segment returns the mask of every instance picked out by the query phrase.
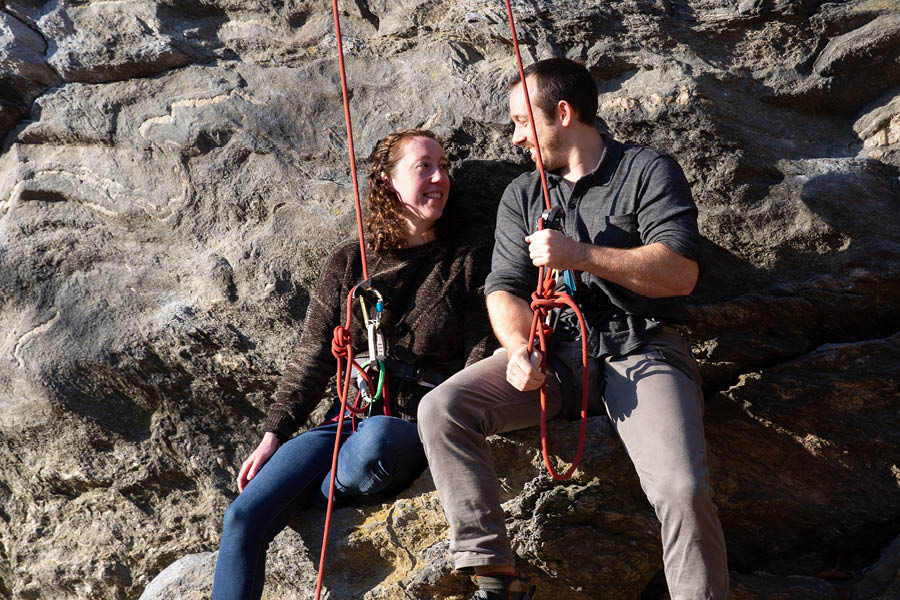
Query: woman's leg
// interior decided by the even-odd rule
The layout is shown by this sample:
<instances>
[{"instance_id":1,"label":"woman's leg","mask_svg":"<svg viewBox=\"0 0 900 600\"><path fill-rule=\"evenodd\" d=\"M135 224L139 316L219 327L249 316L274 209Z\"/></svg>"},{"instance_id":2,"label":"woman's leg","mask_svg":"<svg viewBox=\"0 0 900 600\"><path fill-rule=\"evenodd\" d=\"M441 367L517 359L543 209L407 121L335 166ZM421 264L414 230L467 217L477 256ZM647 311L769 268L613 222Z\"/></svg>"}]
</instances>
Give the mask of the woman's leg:
<instances>
[{"instance_id":1,"label":"woman's leg","mask_svg":"<svg viewBox=\"0 0 900 600\"><path fill-rule=\"evenodd\" d=\"M358 425L356 433L346 441L340 450L335 485L335 502L357 495L383 493L397 493L408 487L423 472L427 465L423 447L419 439L416 424L398 418L379 415L367 418ZM327 502L330 480L330 473L322 480L318 502Z\"/></svg>"},{"instance_id":2,"label":"woman's leg","mask_svg":"<svg viewBox=\"0 0 900 600\"><path fill-rule=\"evenodd\" d=\"M213 600L243 600L260 598L264 584L266 552L271 541L285 526L296 511L311 504L323 477L330 469L337 424L331 424L309 430L284 443L250 482L225 513L222 537L214 577ZM349 422L345 422L341 432L344 439L350 434Z\"/></svg>"}]
</instances>

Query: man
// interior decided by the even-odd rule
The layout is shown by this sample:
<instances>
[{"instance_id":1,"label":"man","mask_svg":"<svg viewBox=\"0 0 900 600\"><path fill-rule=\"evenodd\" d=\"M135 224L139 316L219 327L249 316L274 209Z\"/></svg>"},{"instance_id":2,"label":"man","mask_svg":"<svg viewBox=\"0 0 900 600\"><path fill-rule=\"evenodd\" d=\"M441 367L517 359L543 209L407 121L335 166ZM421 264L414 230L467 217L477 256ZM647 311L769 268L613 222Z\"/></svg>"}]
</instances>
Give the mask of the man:
<instances>
[{"instance_id":1,"label":"man","mask_svg":"<svg viewBox=\"0 0 900 600\"><path fill-rule=\"evenodd\" d=\"M586 68L560 57L535 63L526 70L526 83L535 108L535 124L552 203L564 209L564 232L533 229L544 207L539 173L522 174L506 188L498 212L492 270L485 285L491 324L504 350L464 370L428 394L419 407L418 424L432 473L450 528L452 556L456 569L474 569L480 588L473 599L529 600L535 591L518 581L499 497L499 488L485 437L539 423L539 388L544 382L539 352L528 353L527 344L532 315L529 298L536 285L537 266L574 271L578 278L577 298L588 322L592 409L603 403L638 472L643 489L661 521L664 565L671 597L675 600L726 598L728 584L725 545L708 481L699 373L686 342L671 325L678 317L679 298L691 292L698 278L699 242L696 207L681 169L672 158L647 148L624 145L596 131L597 88ZM562 381L581 382L579 328L570 310L560 315L549 358L552 376L547 378L548 410L557 415L565 405ZM509 112L515 127L512 142L536 155L535 136L529 124L521 80L510 83Z\"/></svg>"}]
</instances>

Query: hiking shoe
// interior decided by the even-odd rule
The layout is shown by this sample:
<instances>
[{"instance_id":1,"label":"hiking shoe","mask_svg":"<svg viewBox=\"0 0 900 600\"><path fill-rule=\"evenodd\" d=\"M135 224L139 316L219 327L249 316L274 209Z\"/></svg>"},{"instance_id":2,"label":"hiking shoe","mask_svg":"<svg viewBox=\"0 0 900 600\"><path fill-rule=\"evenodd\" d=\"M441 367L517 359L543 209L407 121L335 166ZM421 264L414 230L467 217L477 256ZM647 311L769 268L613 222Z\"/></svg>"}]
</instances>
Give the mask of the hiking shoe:
<instances>
[{"instance_id":1,"label":"hiking shoe","mask_svg":"<svg viewBox=\"0 0 900 600\"><path fill-rule=\"evenodd\" d=\"M532 585L533 586L527 586L527 591L517 592L510 591L504 592L497 592L482 590L477 591L473 596L471 600L533 600L536 587Z\"/></svg>"},{"instance_id":2,"label":"hiking shoe","mask_svg":"<svg viewBox=\"0 0 900 600\"><path fill-rule=\"evenodd\" d=\"M530 586L518 579L518 575L496 574L477 576L475 579L480 588L470 600L533 600L535 591L535 586ZM510 585L518 581L524 591L513 591L509 590Z\"/></svg>"},{"instance_id":3,"label":"hiking shoe","mask_svg":"<svg viewBox=\"0 0 900 600\"><path fill-rule=\"evenodd\" d=\"M508 591L504 592L489 592L485 590L478 590L472 598L472 600L534 600L534 591L535 589L533 585L523 586L529 588L523 592L512 592Z\"/></svg>"}]
</instances>

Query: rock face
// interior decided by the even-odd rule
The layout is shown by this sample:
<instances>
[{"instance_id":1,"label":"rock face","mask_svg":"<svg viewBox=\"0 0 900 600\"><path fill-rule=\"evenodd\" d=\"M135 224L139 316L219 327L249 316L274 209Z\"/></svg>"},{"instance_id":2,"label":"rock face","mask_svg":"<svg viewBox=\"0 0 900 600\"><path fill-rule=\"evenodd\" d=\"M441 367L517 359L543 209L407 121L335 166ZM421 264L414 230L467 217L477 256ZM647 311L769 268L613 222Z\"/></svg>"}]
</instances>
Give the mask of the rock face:
<instances>
[{"instance_id":1,"label":"rock face","mask_svg":"<svg viewBox=\"0 0 900 600\"><path fill-rule=\"evenodd\" d=\"M318 266L333 245L353 232L352 198L330 5L320 2L6 0L0 7L0 440L0 598L206 598L223 511L233 497L235 468L258 441L262 416L301 324ZM900 196L900 3L895 0L632 0L594 2L514 2L525 62L560 54L585 62L600 86L600 118L614 137L667 150L683 165L700 208L706 259L704 279L691 300L689 328L706 383L709 462L729 550L734 598L889 599L898 595L897 540L900 528ZM515 66L503 4L476 0L342 3L342 21L357 152L362 172L377 140L397 127L430 127L446 138L453 169L455 201L470 210L472 235L489 235L498 195L511 178L531 166L510 144L504 80ZM493 439L520 568L539 585L542 598L663 598L658 525L623 450L605 419L594 418L582 466L570 482L554 484L542 470L536 430ZM337 510L326 582L331 598L466 598L472 586L447 563L445 524L428 474L398 498ZM270 598L311 598L315 583L322 514L309 510L272 545L267 592ZM573 455L576 424L552 423L552 446L563 460Z\"/></svg>"}]
</instances>

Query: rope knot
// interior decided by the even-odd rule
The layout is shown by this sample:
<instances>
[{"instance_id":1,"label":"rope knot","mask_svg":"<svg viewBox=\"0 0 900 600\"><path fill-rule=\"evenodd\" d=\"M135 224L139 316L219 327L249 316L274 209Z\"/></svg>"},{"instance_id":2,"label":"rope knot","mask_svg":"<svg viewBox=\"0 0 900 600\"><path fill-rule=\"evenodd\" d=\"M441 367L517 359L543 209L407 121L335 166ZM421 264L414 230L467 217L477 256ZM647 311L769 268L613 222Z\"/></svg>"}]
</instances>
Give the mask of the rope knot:
<instances>
[{"instance_id":1,"label":"rope knot","mask_svg":"<svg viewBox=\"0 0 900 600\"><path fill-rule=\"evenodd\" d=\"M334 330L331 348L332 350L332 354L337 358L341 358L348 355L348 351L352 342L352 336L349 329L339 324Z\"/></svg>"},{"instance_id":2,"label":"rope knot","mask_svg":"<svg viewBox=\"0 0 900 600\"><path fill-rule=\"evenodd\" d=\"M556 279L553 277L548 277L540 282L535 293L542 299L549 300L556 300L559 295L556 289Z\"/></svg>"},{"instance_id":3,"label":"rope knot","mask_svg":"<svg viewBox=\"0 0 900 600\"><path fill-rule=\"evenodd\" d=\"M532 311L539 312L541 322L545 319L551 309L557 306L560 296L556 289L556 283L554 277L549 277L538 283L536 291L532 293L531 298L532 299L531 306Z\"/></svg>"}]
</instances>

